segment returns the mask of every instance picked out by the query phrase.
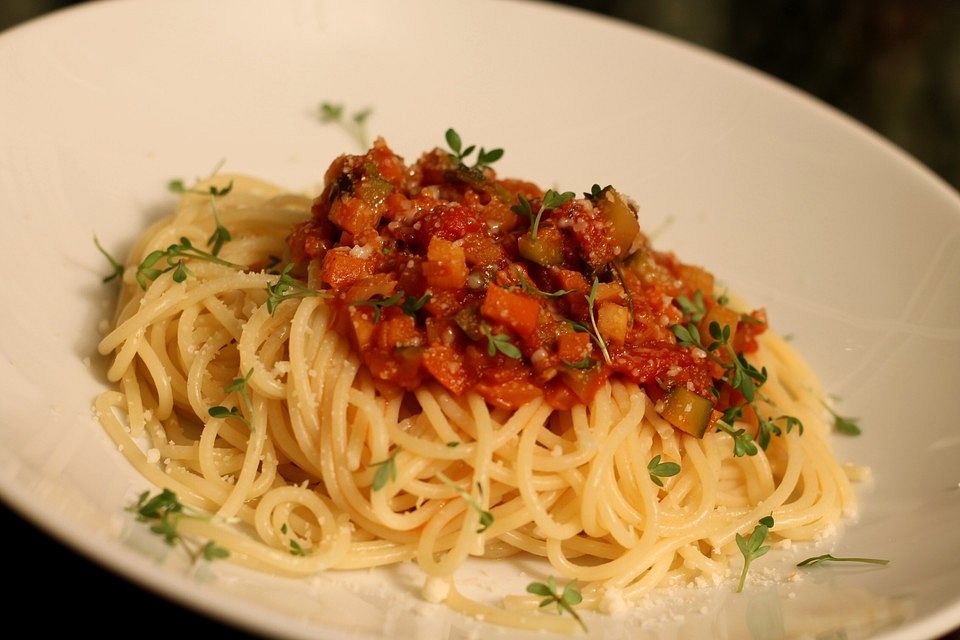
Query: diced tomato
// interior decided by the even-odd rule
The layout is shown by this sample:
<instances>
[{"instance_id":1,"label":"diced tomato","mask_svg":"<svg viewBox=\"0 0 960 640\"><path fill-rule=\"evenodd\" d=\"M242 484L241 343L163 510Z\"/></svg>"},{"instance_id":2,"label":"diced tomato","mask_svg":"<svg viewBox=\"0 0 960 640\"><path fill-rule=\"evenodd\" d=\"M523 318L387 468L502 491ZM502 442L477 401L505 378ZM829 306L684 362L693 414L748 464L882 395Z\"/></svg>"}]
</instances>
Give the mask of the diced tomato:
<instances>
[{"instance_id":1,"label":"diced tomato","mask_svg":"<svg viewBox=\"0 0 960 640\"><path fill-rule=\"evenodd\" d=\"M423 335L417 328L414 318L405 314L394 308L386 310L385 314L390 316L382 320L377 327L376 342L382 350L390 350L400 347L420 346L423 342Z\"/></svg>"}]
</instances>

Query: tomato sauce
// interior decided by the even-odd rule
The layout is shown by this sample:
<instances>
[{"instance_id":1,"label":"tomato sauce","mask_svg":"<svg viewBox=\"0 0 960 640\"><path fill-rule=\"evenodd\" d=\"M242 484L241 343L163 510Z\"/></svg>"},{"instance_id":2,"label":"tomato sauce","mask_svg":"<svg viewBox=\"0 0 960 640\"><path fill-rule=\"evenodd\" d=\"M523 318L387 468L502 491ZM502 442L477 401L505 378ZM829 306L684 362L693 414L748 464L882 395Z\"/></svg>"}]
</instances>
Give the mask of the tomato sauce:
<instances>
[{"instance_id":1,"label":"tomato sauce","mask_svg":"<svg viewBox=\"0 0 960 640\"><path fill-rule=\"evenodd\" d=\"M610 187L582 195L546 193L530 182L499 178L489 165L467 166L454 154L435 148L408 166L380 138L366 154L339 156L325 174L325 188L313 204L311 220L294 229L288 240L295 263L317 262L323 287L332 291L336 329L346 335L374 379L409 390L433 379L455 395L476 391L491 405L511 410L542 395L551 406L563 409L589 402L606 380L614 376L642 385L655 400L678 385L709 399L724 369L699 349L681 346L671 327L689 318L677 298L700 299L706 317L736 324L733 342L744 353L756 349L755 336L767 327L761 310L744 321L715 300L713 276L702 269L681 263L671 254L655 251L637 224L635 207Z\"/></svg>"}]
</instances>

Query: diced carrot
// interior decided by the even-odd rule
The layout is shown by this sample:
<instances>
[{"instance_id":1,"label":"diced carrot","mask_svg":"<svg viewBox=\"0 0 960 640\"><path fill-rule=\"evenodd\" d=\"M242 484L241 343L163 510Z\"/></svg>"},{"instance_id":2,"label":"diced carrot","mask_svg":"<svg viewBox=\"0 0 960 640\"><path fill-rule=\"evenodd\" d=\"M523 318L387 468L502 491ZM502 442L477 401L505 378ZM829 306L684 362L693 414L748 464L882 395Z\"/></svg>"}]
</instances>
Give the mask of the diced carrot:
<instances>
[{"instance_id":1,"label":"diced carrot","mask_svg":"<svg viewBox=\"0 0 960 640\"><path fill-rule=\"evenodd\" d=\"M334 201L331 205L328 216L330 221L342 229L353 234L358 234L369 229L374 229L380 220L381 214L377 208L372 206L359 197L344 197Z\"/></svg>"},{"instance_id":2,"label":"diced carrot","mask_svg":"<svg viewBox=\"0 0 960 640\"><path fill-rule=\"evenodd\" d=\"M505 257L504 252L500 245L488 235L484 233L472 233L467 235L463 239L463 248L467 264L484 266L496 264Z\"/></svg>"},{"instance_id":3,"label":"diced carrot","mask_svg":"<svg viewBox=\"0 0 960 640\"><path fill-rule=\"evenodd\" d=\"M423 352L423 365L431 375L447 389L458 396L468 388L469 383L466 371L464 367L461 354L452 348L444 345L433 345Z\"/></svg>"},{"instance_id":4,"label":"diced carrot","mask_svg":"<svg viewBox=\"0 0 960 640\"><path fill-rule=\"evenodd\" d=\"M374 265L372 261L356 257L350 254L349 250L345 248L338 248L327 252L324 256L321 271L321 280L335 289L342 290L363 277L371 275L374 269Z\"/></svg>"},{"instance_id":5,"label":"diced carrot","mask_svg":"<svg viewBox=\"0 0 960 640\"><path fill-rule=\"evenodd\" d=\"M624 300L623 294L624 292L623 288L619 282L613 282L611 283L598 283L596 296L595 299L597 303L605 302L609 301L620 302Z\"/></svg>"},{"instance_id":6,"label":"diced carrot","mask_svg":"<svg viewBox=\"0 0 960 640\"><path fill-rule=\"evenodd\" d=\"M372 343L373 333L376 327L373 321L372 312L366 307L360 307L352 306L347 308L350 323L351 335L355 346L361 353Z\"/></svg>"},{"instance_id":7,"label":"diced carrot","mask_svg":"<svg viewBox=\"0 0 960 640\"><path fill-rule=\"evenodd\" d=\"M557 354L560 359L567 363L574 363L579 362L590 355L591 349L590 338L589 334L580 332L569 332L558 335L557 342Z\"/></svg>"},{"instance_id":8,"label":"diced carrot","mask_svg":"<svg viewBox=\"0 0 960 640\"><path fill-rule=\"evenodd\" d=\"M380 321L376 338L376 343L382 349L393 349L399 347L419 346L423 341L423 337L420 331L416 328L415 319L395 309L386 310L392 316Z\"/></svg>"},{"instance_id":9,"label":"diced carrot","mask_svg":"<svg viewBox=\"0 0 960 640\"><path fill-rule=\"evenodd\" d=\"M691 291L699 291L706 297L713 294L715 278L712 274L697 266L680 264L678 262L676 269L678 276Z\"/></svg>"},{"instance_id":10,"label":"diced carrot","mask_svg":"<svg viewBox=\"0 0 960 640\"><path fill-rule=\"evenodd\" d=\"M597 323L597 327L601 335L605 340L618 344L623 344L625 341L630 316L629 311L626 307L610 302L605 302L600 305L598 313Z\"/></svg>"},{"instance_id":11,"label":"diced carrot","mask_svg":"<svg viewBox=\"0 0 960 640\"><path fill-rule=\"evenodd\" d=\"M480 310L482 315L488 319L508 327L524 338L529 336L536 330L540 307L540 303L525 294L512 292L497 286L489 286Z\"/></svg>"},{"instance_id":12,"label":"diced carrot","mask_svg":"<svg viewBox=\"0 0 960 640\"><path fill-rule=\"evenodd\" d=\"M459 289L465 286L468 270L466 265L464 249L450 241L437 237L432 237L428 246L427 261L422 266L423 273L430 287L440 289Z\"/></svg>"},{"instance_id":13,"label":"diced carrot","mask_svg":"<svg viewBox=\"0 0 960 640\"><path fill-rule=\"evenodd\" d=\"M392 278L390 274L377 273L372 275L363 277L359 279L347 289L344 299L347 304L357 301L368 300L378 295L385 298L390 297L396 290L396 282Z\"/></svg>"},{"instance_id":14,"label":"diced carrot","mask_svg":"<svg viewBox=\"0 0 960 640\"><path fill-rule=\"evenodd\" d=\"M479 383L474 389L489 402L495 406L510 410L516 409L542 395L542 391L538 387L523 379L513 379L497 384Z\"/></svg>"}]
</instances>

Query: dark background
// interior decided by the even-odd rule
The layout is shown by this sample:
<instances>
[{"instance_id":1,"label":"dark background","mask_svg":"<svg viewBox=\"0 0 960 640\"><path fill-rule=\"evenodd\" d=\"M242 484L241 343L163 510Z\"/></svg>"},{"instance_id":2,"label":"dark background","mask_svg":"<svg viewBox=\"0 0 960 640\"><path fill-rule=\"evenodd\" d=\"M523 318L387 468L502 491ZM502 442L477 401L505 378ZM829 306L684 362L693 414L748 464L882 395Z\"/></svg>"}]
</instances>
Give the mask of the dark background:
<instances>
[{"instance_id":1,"label":"dark background","mask_svg":"<svg viewBox=\"0 0 960 640\"><path fill-rule=\"evenodd\" d=\"M733 0L560 0L565 4L624 19L722 53L806 91L856 118L906 150L958 189L960 182L960 0L864 0L844 2L824 0L749 2ZM71 552L0 505L0 528L11 552L4 559L6 582L14 591L15 615L34 603L47 614L30 620L39 636L62 628L65 619L109 636L143 628L235 638L248 636L181 609L137 588ZM0 0L0 30L63 6L80 3L75 0ZM119 603L140 622L131 626L114 616L100 615L106 607L90 603L90 597L114 610ZM945 638L960 639L956 631Z\"/></svg>"}]
</instances>

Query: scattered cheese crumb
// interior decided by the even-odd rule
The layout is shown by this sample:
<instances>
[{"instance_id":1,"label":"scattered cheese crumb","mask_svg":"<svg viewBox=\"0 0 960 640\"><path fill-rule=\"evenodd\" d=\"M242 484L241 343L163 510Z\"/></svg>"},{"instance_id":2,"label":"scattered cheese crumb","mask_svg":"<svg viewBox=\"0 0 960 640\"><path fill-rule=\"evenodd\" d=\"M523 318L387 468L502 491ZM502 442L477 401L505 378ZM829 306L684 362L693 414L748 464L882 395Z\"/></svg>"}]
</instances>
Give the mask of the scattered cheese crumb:
<instances>
[{"instance_id":1,"label":"scattered cheese crumb","mask_svg":"<svg viewBox=\"0 0 960 640\"><path fill-rule=\"evenodd\" d=\"M872 479L872 471L870 467L851 463L844 463L842 466L844 473L851 482L864 482Z\"/></svg>"},{"instance_id":2,"label":"scattered cheese crumb","mask_svg":"<svg viewBox=\"0 0 960 640\"><path fill-rule=\"evenodd\" d=\"M449 594L451 585L448 579L435 576L428 576L422 589L422 595L425 600L432 603L440 603L446 600Z\"/></svg>"},{"instance_id":3,"label":"scattered cheese crumb","mask_svg":"<svg viewBox=\"0 0 960 640\"><path fill-rule=\"evenodd\" d=\"M607 587L603 593L600 604L601 610L610 614L616 614L625 612L629 608L621 590L609 587Z\"/></svg>"},{"instance_id":4,"label":"scattered cheese crumb","mask_svg":"<svg viewBox=\"0 0 960 640\"><path fill-rule=\"evenodd\" d=\"M146 453L146 461L151 464L157 463L160 459L160 451L155 448L150 448Z\"/></svg>"}]
</instances>

